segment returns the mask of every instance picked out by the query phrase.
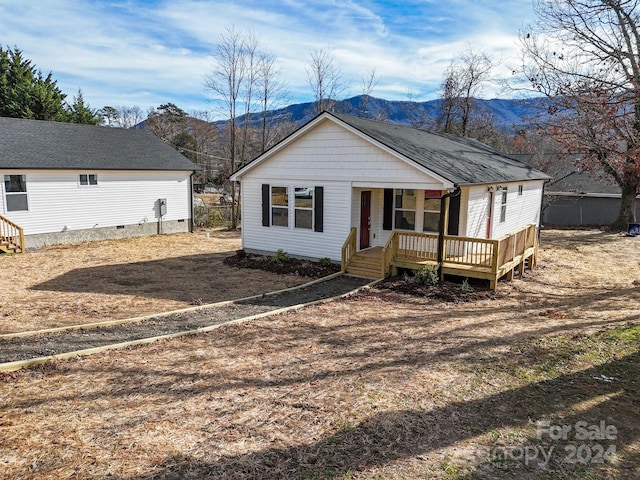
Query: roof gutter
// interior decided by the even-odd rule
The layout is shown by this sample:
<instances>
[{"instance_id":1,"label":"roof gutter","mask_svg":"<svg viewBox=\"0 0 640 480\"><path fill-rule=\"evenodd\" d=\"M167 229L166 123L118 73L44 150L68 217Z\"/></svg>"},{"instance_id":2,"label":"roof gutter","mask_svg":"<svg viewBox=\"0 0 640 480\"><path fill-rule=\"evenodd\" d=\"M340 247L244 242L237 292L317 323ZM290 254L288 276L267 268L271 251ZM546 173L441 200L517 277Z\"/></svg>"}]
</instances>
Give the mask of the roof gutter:
<instances>
[{"instance_id":1,"label":"roof gutter","mask_svg":"<svg viewBox=\"0 0 640 480\"><path fill-rule=\"evenodd\" d=\"M444 252L444 238L447 230L448 210L449 205L448 202L449 198L455 197L461 195L461 189L458 184L454 184L455 190L440 197L440 208L439 231L438 237L437 260L438 275L441 284L443 280L442 267Z\"/></svg>"}]
</instances>

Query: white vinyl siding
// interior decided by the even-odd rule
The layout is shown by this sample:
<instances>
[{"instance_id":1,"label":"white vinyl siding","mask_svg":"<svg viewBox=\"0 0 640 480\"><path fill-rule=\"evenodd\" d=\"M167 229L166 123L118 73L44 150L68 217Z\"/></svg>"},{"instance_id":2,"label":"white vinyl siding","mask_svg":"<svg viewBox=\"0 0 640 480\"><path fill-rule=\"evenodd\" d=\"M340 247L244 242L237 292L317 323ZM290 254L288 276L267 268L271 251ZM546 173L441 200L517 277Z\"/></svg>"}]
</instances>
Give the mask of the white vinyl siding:
<instances>
[{"instance_id":1,"label":"white vinyl siding","mask_svg":"<svg viewBox=\"0 0 640 480\"><path fill-rule=\"evenodd\" d=\"M0 205L0 213L24 228L26 235L128 225L158 221L157 202L159 198L167 198L167 215L163 217L163 221L187 219L191 218L189 197L190 191L190 171L99 171L94 173L99 179L99 186L79 187L79 176L87 172L69 171L34 170L27 173L29 204L29 211L7 212L4 204ZM3 176L15 172L0 171ZM2 184L2 198L4 198L4 184Z\"/></svg>"},{"instance_id":2,"label":"white vinyl siding","mask_svg":"<svg viewBox=\"0 0 640 480\"><path fill-rule=\"evenodd\" d=\"M487 220L489 213L489 187L493 188L493 199L491 225L491 238L495 239L512 232L528 224L538 224L542 193L543 181L533 181L525 183L514 183L498 185L484 185L469 188L469 197L466 224L466 236L481 238L486 238ZM502 191L498 190L498 186L507 187L507 200L505 212L505 220L501 223L502 198ZM519 195L518 185L522 185L522 195Z\"/></svg>"},{"instance_id":3,"label":"white vinyl siding","mask_svg":"<svg viewBox=\"0 0 640 480\"><path fill-rule=\"evenodd\" d=\"M326 122L318 126L242 176L242 232L243 248L251 251L274 252L281 248L291 255L313 258L329 257L333 260L340 260L342 246L352 226L360 227L360 190L372 190L372 246L386 243L389 232L382 231L382 218L383 188L442 188L441 182L331 122ZM307 228L294 228L295 210L289 220L289 228L262 227L261 184L276 186L287 186L292 193L297 188L324 186L323 216L324 222L323 232L316 232ZM357 188L361 182L367 184L366 188Z\"/></svg>"},{"instance_id":4,"label":"white vinyl siding","mask_svg":"<svg viewBox=\"0 0 640 480\"><path fill-rule=\"evenodd\" d=\"M290 255L313 258L327 257L338 261L341 257L341 249L350 227L350 210L351 188L349 183L316 181L314 186L322 186L324 190L324 225L323 232L317 232L309 228L294 228L295 208L289 207L289 224L287 228L270 226L266 227L262 226L262 183L281 187L285 182L289 192L311 183L293 180L255 179L247 177L242 180L242 235L243 247L249 251L272 252L282 249Z\"/></svg>"},{"instance_id":5,"label":"white vinyl siding","mask_svg":"<svg viewBox=\"0 0 640 480\"><path fill-rule=\"evenodd\" d=\"M357 184L364 182L372 186L383 184L388 188L441 188L442 182L418 170L413 166L393 156L343 128L330 122L325 122L307 133L245 174L243 178L256 178L273 179L276 183L278 178L296 179L295 187L302 187L313 184L317 186L318 178L330 181L348 181ZM409 178L415 187L404 186Z\"/></svg>"}]
</instances>

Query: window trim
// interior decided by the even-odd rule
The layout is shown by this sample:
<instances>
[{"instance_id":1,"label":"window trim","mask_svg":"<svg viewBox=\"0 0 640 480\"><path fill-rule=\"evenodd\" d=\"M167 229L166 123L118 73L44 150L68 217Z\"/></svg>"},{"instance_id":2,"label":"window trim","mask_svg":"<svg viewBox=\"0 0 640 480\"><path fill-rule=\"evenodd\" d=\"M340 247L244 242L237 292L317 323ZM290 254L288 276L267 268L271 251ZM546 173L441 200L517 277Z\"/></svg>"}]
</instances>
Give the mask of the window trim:
<instances>
[{"instance_id":1,"label":"window trim","mask_svg":"<svg viewBox=\"0 0 640 480\"><path fill-rule=\"evenodd\" d=\"M438 233L440 229L433 231L435 230L425 230L425 214L436 214L438 217L438 225L440 221L441 209L441 204L442 192L434 190L424 190L424 195L422 215L423 217L422 222L422 231L429 233ZM427 200L438 200L439 204L437 210L427 210L426 205Z\"/></svg>"},{"instance_id":2,"label":"window trim","mask_svg":"<svg viewBox=\"0 0 640 480\"><path fill-rule=\"evenodd\" d=\"M508 201L508 191L507 187L503 187L502 191L501 202L500 219L500 223L505 223L506 221L507 199Z\"/></svg>"},{"instance_id":3,"label":"window trim","mask_svg":"<svg viewBox=\"0 0 640 480\"><path fill-rule=\"evenodd\" d=\"M295 229L310 230L314 231L315 205L315 191L314 187L305 187L297 186L293 188L294 195L293 208L293 228ZM311 199L311 207L298 207L296 204L297 199L296 196L296 191L301 191L303 190L310 191ZM296 216L298 210L303 211L309 211L311 216L311 223L309 227L298 226L297 223L297 214Z\"/></svg>"},{"instance_id":4,"label":"window trim","mask_svg":"<svg viewBox=\"0 0 640 480\"><path fill-rule=\"evenodd\" d=\"M289 187L280 185L271 185L270 188L269 204L270 208L270 220L271 226L275 227L286 228L290 228L289 215L290 217L290 204L288 196L289 196ZM273 190L277 188L280 189L284 189L284 197L287 205L274 205L273 200ZM274 222L274 209L282 210L286 210L286 216L283 217L287 220L287 225L279 225Z\"/></svg>"},{"instance_id":5,"label":"window trim","mask_svg":"<svg viewBox=\"0 0 640 480\"><path fill-rule=\"evenodd\" d=\"M5 207L7 212L29 212L29 199L27 182L27 178L26 174L4 174L2 187L4 191L5 197ZM22 177L22 181L24 184L24 191L14 192L9 192L6 186L6 182L11 180L6 177ZM8 197L12 196L23 196L26 200L26 209L13 209L9 208L9 204Z\"/></svg>"},{"instance_id":6,"label":"window trim","mask_svg":"<svg viewBox=\"0 0 640 480\"><path fill-rule=\"evenodd\" d=\"M418 202L417 191L416 189L405 189L401 188L399 189L393 189L393 228L397 230L410 231L416 231L417 223ZM404 198L404 191L413 191L415 200L415 206L412 210L412 208L397 207L396 204L397 193L395 193L399 191L403 192L402 195ZM396 225L396 212L414 212L414 222L413 229L402 228Z\"/></svg>"},{"instance_id":7,"label":"window trim","mask_svg":"<svg viewBox=\"0 0 640 480\"><path fill-rule=\"evenodd\" d=\"M80 173L78 176L78 185L81 187L94 187L98 186L98 175L94 173ZM85 177L84 183L83 181L83 177ZM93 178L94 182L91 182Z\"/></svg>"}]
</instances>

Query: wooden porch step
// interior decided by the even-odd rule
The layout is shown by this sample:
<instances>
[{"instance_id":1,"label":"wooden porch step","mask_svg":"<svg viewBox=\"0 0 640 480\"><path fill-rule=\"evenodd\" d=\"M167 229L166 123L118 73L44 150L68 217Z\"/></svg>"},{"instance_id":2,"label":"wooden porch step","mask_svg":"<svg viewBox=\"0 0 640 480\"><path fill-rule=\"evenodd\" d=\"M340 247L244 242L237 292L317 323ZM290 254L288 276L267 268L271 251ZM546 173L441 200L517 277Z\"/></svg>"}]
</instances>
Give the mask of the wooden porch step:
<instances>
[{"instance_id":1,"label":"wooden porch step","mask_svg":"<svg viewBox=\"0 0 640 480\"><path fill-rule=\"evenodd\" d=\"M15 253L19 251L19 249L17 246L6 241L0 241L0 252L9 253Z\"/></svg>"},{"instance_id":2,"label":"wooden porch step","mask_svg":"<svg viewBox=\"0 0 640 480\"><path fill-rule=\"evenodd\" d=\"M355 253L351 259L346 269L346 273L352 275L372 279L378 279L382 277L381 270L382 260L378 252L366 251Z\"/></svg>"},{"instance_id":3,"label":"wooden porch step","mask_svg":"<svg viewBox=\"0 0 640 480\"><path fill-rule=\"evenodd\" d=\"M20 248L19 246L12 243L5 241L7 240L4 240L0 241L0 252L5 253L20 253Z\"/></svg>"}]
</instances>

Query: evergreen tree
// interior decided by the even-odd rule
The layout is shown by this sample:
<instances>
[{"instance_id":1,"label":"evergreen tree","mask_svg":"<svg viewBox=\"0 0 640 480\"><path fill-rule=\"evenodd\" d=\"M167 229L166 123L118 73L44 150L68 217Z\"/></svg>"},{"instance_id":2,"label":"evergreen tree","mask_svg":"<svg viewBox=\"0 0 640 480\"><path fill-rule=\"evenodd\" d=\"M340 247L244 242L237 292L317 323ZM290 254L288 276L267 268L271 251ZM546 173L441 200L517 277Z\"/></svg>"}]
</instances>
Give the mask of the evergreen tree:
<instances>
[{"instance_id":1,"label":"evergreen tree","mask_svg":"<svg viewBox=\"0 0 640 480\"><path fill-rule=\"evenodd\" d=\"M17 47L4 49L0 45L0 116L43 120L64 121L66 116L64 104L65 94L57 87L57 81L53 80L51 72L46 77L29 60L24 58L23 54Z\"/></svg>"},{"instance_id":2,"label":"evergreen tree","mask_svg":"<svg viewBox=\"0 0 640 480\"><path fill-rule=\"evenodd\" d=\"M79 88L77 96L74 96L74 100L72 104L67 106L66 111L66 121L71 123L98 125L103 121L102 117L97 110L91 109L89 105L84 103L82 92Z\"/></svg>"}]
</instances>

